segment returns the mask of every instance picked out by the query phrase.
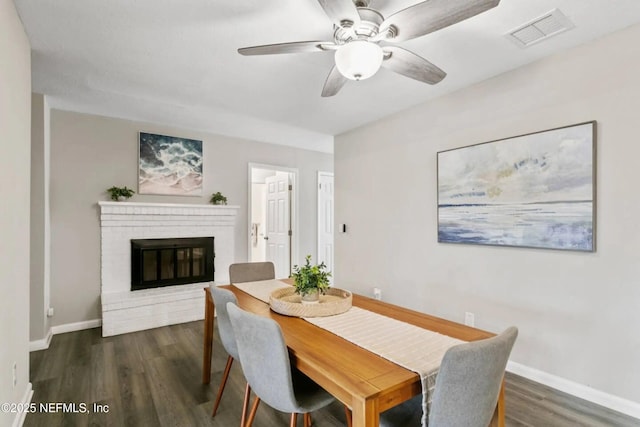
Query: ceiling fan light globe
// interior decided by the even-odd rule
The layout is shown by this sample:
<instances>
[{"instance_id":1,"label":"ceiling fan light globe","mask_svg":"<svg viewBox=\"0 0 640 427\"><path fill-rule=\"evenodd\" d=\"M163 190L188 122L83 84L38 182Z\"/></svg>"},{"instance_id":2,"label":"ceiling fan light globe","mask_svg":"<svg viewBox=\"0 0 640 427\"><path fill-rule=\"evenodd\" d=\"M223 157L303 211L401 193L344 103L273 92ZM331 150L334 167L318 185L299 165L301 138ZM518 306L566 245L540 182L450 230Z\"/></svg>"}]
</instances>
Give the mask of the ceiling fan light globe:
<instances>
[{"instance_id":1,"label":"ceiling fan light globe","mask_svg":"<svg viewBox=\"0 0 640 427\"><path fill-rule=\"evenodd\" d=\"M383 60L383 52L381 48L378 44L362 40L358 40L347 43L336 50L335 57L336 66L342 75L347 78L353 80L364 80L374 75L379 69Z\"/></svg>"}]
</instances>

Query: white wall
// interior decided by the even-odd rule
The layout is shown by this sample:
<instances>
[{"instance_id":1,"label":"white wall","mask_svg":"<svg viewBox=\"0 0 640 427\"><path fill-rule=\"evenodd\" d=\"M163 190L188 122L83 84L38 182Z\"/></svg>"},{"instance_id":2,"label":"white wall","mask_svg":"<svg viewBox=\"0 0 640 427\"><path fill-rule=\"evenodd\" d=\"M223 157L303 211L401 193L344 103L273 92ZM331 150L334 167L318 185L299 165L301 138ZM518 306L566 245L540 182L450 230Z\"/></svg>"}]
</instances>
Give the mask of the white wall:
<instances>
[{"instance_id":1,"label":"white wall","mask_svg":"<svg viewBox=\"0 0 640 427\"><path fill-rule=\"evenodd\" d=\"M640 236L639 230L640 206L637 186L640 181L638 129L640 106L640 26L634 26L618 33L505 74L337 137L335 143L336 223L347 223L348 233L336 235L336 284L370 295L374 286L381 287L385 300L463 323L465 311L474 312L477 327L497 332L512 324L521 330L511 359L519 364L634 402L640 402L640 332ZM448 149L581 122L598 120L597 167L597 253L586 253L437 243L436 152Z\"/></svg>"},{"instance_id":2,"label":"white wall","mask_svg":"<svg viewBox=\"0 0 640 427\"><path fill-rule=\"evenodd\" d=\"M30 169L31 66L30 61L30 46L22 25L11 0L0 0L0 192L2 198L0 214L0 403L20 402L30 397L28 344L29 340L29 284ZM10 426L19 418L15 413L0 411L0 426ZM14 387L12 370L15 362L17 366L17 383Z\"/></svg>"},{"instance_id":3,"label":"white wall","mask_svg":"<svg viewBox=\"0 0 640 427\"><path fill-rule=\"evenodd\" d=\"M207 203L212 193L219 191L227 196L229 205L240 205L235 247L235 261L246 262L248 254L248 223L247 219L248 181L248 163L252 162L296 168L300 170L300 237L299 258L316 251L316 221L315 176L318 170L333 170L333 156L329 154L258 142L150 124L56 110L51 110L51 304L55 309L52 326L86 321L100 318L100 233L97 201L109 199L104 190L114 185L137 189L138 145L138 132L143 131L202 140L204 155L204 188L202 197L135 195L130 201L167 203Z\"/></svg>"}]
</instances>

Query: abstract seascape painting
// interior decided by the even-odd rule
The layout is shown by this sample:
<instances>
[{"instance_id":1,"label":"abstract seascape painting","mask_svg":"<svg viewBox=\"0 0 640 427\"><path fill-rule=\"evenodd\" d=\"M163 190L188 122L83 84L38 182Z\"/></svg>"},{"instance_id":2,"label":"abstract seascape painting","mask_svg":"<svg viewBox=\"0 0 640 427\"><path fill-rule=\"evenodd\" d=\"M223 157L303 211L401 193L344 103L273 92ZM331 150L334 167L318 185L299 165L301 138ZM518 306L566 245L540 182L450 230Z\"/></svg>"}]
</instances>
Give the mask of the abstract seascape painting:
<instances>
[{"instance_id":1,"label":"abstract seascape painting","mask_svg":"<svg viewBox=\"0 0 640 427\"><path fill-rule=\"evenodd\" d=\"M572 250L595 252L595 215L596 201L595 174L596 121L564 127L440 152L437 156L438 182L438 241L442 242Z\"/></svg>"},{"instance_id":2,"label":"abstract seascape painting","mask_svg":"<svg viewBox=\"0 0 640 427\"><path fill-rule=\"evenodd\" d=\"M139 137L139 194L202 196L203 164L203 150L202 141L140 132Z\"/></svg>"}]
</instances>

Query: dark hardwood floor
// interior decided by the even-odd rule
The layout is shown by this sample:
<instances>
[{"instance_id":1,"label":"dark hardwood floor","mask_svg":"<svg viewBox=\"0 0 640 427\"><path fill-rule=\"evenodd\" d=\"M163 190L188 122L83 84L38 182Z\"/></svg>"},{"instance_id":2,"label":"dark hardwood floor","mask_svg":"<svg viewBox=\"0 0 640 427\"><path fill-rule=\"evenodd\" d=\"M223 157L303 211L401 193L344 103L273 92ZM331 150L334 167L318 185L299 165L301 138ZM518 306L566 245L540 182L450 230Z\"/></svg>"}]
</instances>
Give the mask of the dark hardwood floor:
<instances>
[{"instance_id":1,"label":"dark hardwood floor","mask_svg":"<svg viewBox=\"0 0 640 427\"><path fill-rule=\"evenodd\" d=\"M38 411L27 415L24 426L203 426L226 427L239 425L244 383L240 365L235 363L216 418L211 418L213 403L227 355L223 351L216 331L214 349L212 382L208 385L201 385L201 373L203 322L199 321L111 337L102 338L100 328L57 335L53 338L49 349L31 353L31 381L35 391L32 403L46 403L49 412ZM640 426L639 421L511 374L507 374L506 402L507 406L507 426ZM344 406L337 402L326 408L313 414L314 425L320 427L345 426ZM288 426L288 416L261 404L253 426L258 427ZM76 404L77 412L69 412L70 407L64 408L53 403Z\"/></svg>"}]
</instances>

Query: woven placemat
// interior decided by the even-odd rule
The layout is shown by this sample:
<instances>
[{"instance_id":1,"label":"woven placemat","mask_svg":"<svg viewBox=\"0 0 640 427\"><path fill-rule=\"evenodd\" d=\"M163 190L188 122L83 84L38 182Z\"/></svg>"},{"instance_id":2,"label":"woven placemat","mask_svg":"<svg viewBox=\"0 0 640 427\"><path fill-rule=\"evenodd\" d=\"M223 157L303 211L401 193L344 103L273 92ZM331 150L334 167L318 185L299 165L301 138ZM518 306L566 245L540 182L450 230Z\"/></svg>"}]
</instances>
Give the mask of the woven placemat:
<instances>
[{"instance_id":1,"label":"woven placemat","mask_svg":"<svg viewBox=\"0 0 640 427\"><path fill-rule=\"evenodd\" d=\"M314 304L302 304L300 295L295 293L295 288L291 287L275 290L270 297L270 306L273 311L283 315L299 317L319 317L335 315L348 311L352 305L352 294L348 291L336 288L329 288L324 295L319 295L319 302Z\"/></svg>"}]
</instances>

